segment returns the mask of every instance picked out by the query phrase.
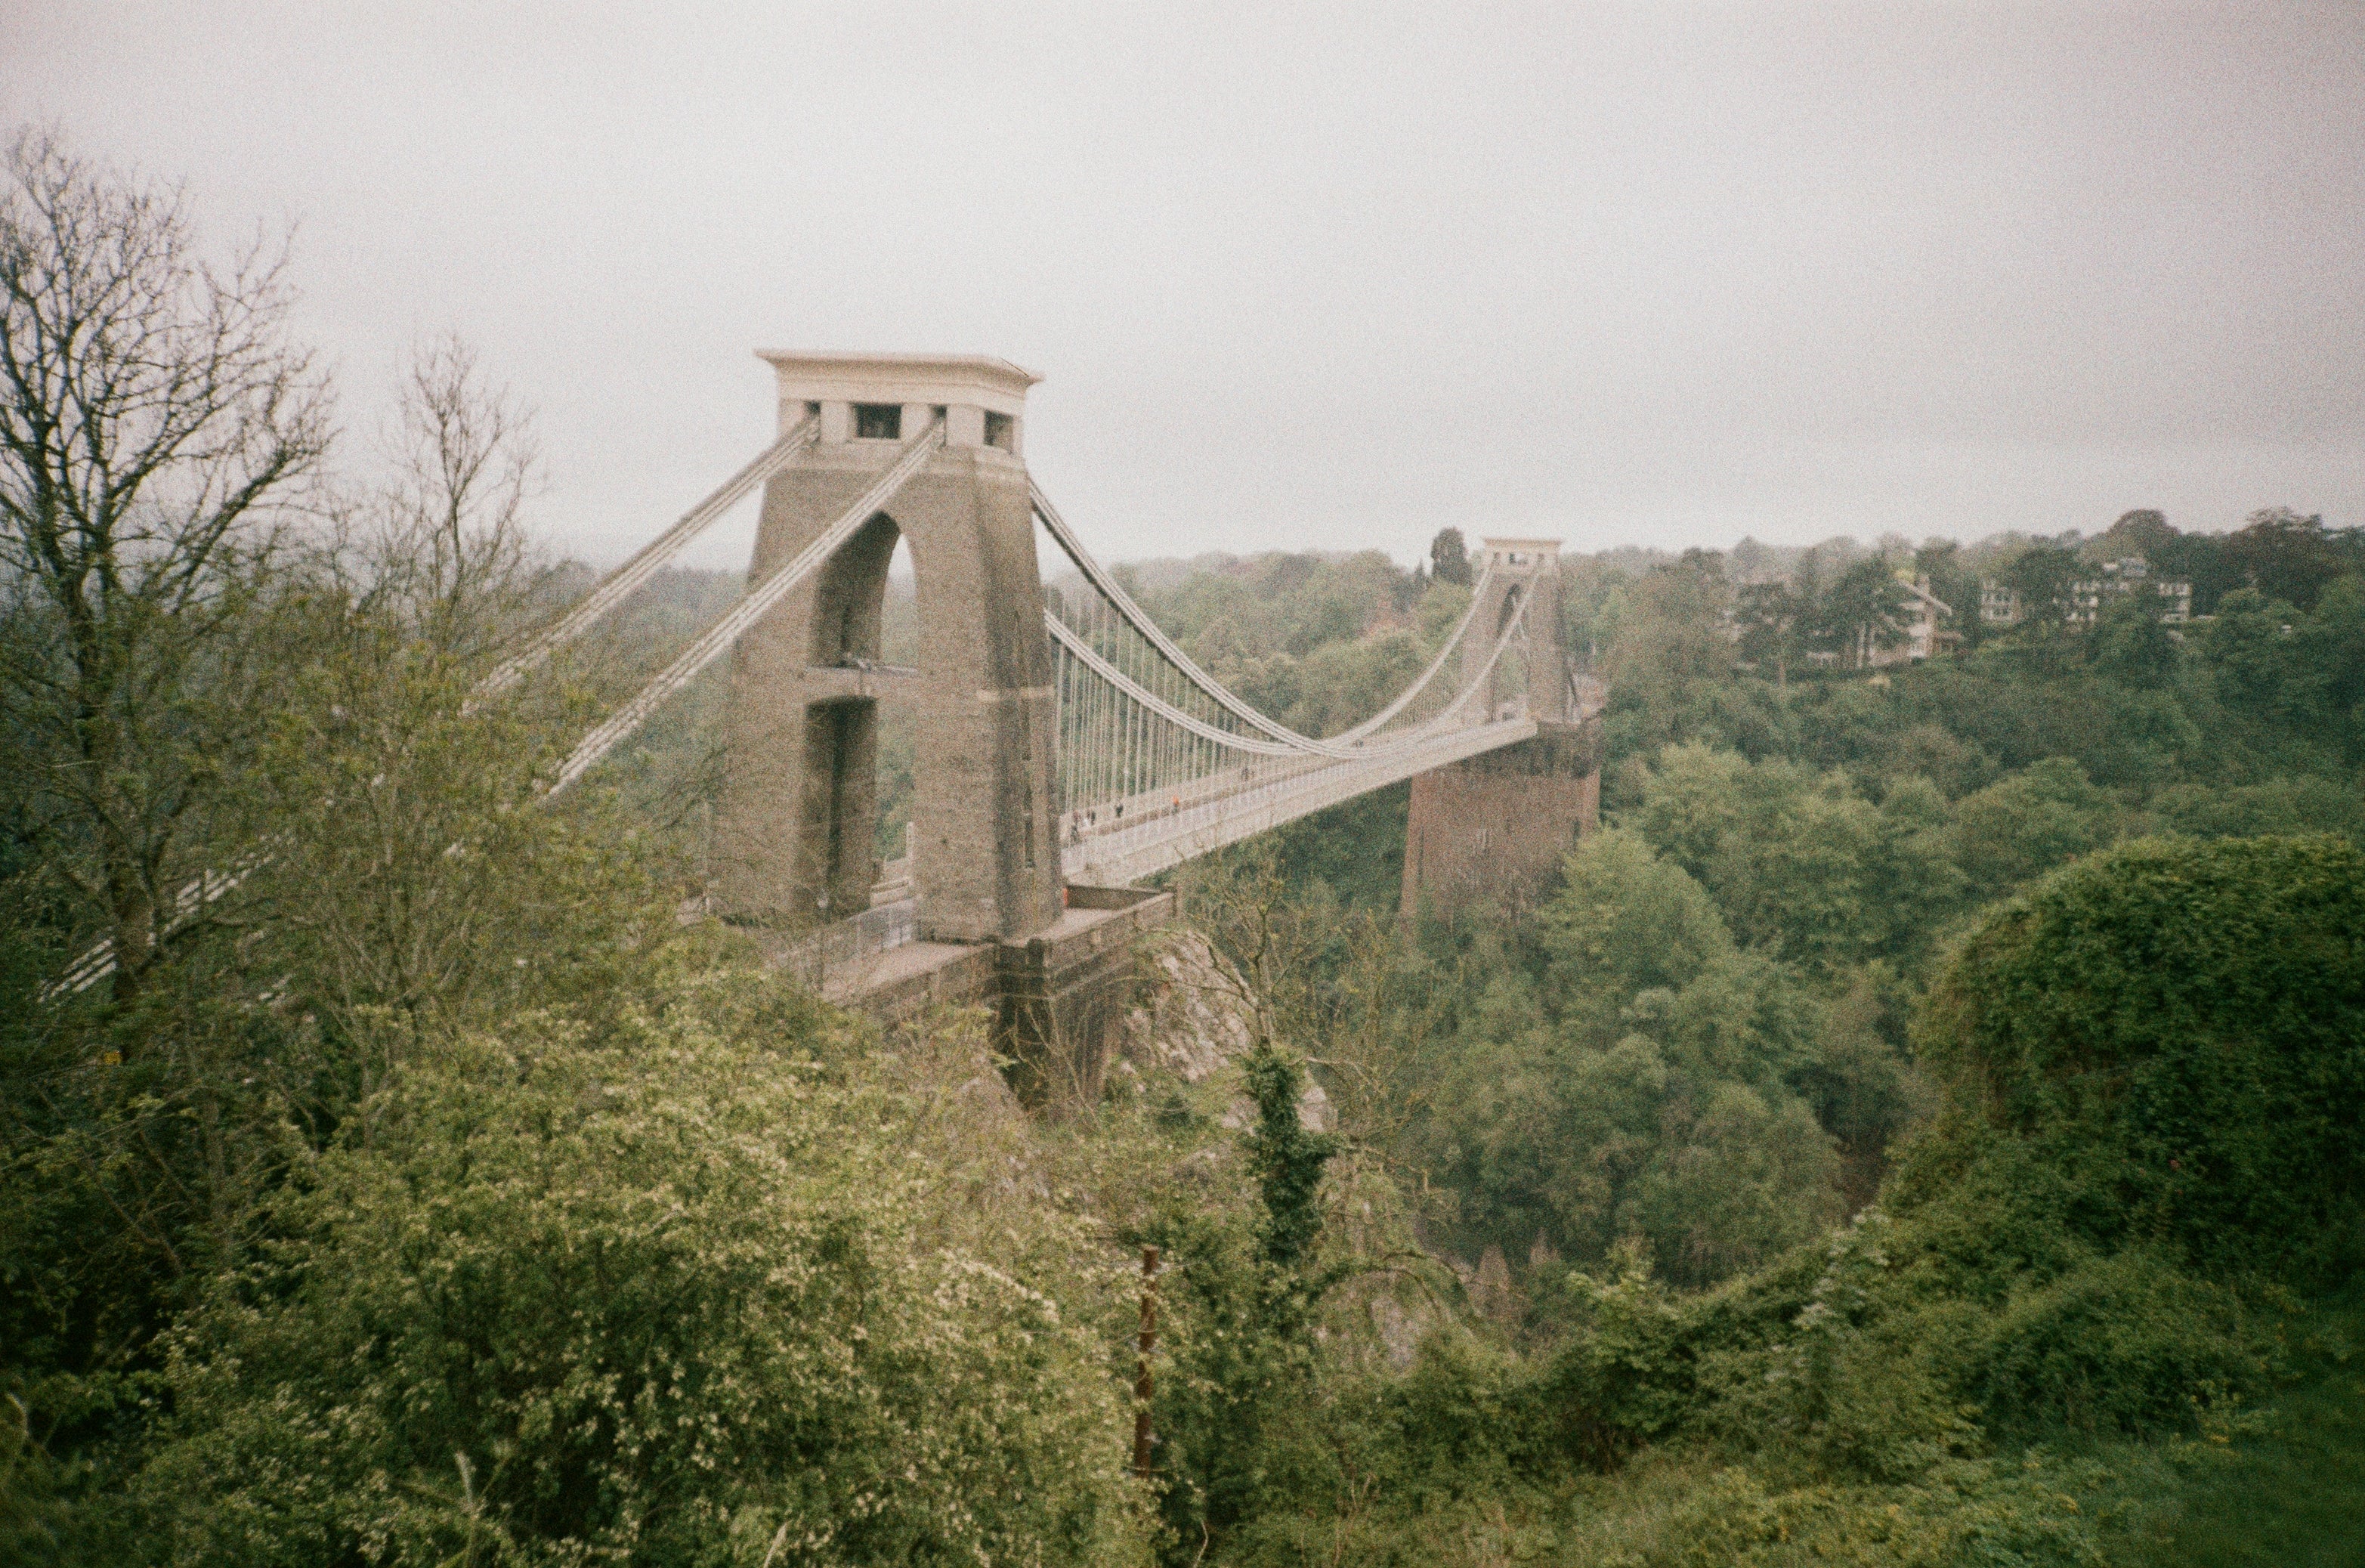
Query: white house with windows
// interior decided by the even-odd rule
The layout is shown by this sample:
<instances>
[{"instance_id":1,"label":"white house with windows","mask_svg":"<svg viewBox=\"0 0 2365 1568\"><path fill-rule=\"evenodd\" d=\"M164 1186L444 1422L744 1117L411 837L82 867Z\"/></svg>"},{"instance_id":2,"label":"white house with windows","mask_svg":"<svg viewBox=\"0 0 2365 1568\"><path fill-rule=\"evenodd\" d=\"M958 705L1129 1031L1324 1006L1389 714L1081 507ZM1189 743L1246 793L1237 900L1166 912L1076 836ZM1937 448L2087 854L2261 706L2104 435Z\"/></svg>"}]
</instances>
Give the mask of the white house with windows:
<instances>
[{"instance_id":1,"label":"white house with windows","mask_svg":"<svg viewBox=\"0 0 2365 1568\"><path fill-rule=\"evenodd\" d=\"M1932 592L1927 577L1909 578L1900 571L1898 579L1907 597L1898 610L1896 630L1903 635L1883 646L1873 626L1860 629L1856 662L1859 667L1882 667L1924 661L1944 649L1957 634L1945 630L1945 622L1953 619L1956 610Z\"/></svg>"},{"instance_id":2,"label":"white house with windows","mask_svg":"<svg viewBox=\"0 0 2365 1568\"><path fill-rule=\"evenodd\" d=\"M2067 597L2058 606L2062 621L2070 626L2093 627L2113 604L2127 598L2146 598L2157 602L2161 622L2179 625L2191 621L2192 586L2189 580L2156 577L2146 560L2137 555L2102 563L2098 572L2068 584ZM2002 628L2018 624L2032 613L2017 591L1991 578L1982 580L1980 619L1990 628Z\"/></svg>"},{"instance_id":3,"label":"white house with windows","mask_svg":"<svg viewBox=\"0 0 2365 1568\"><path fill-rule=\"evenodd\" d=\"M2190 622L2192 591L2190 581L2155 577L2147 562L2138 555L2104 563L2098 575L2070 584L2070 601L2065 619L2071 624L2091 627L2112 605L2124 599L2147 597L2158 600L2161 622L2179 624Z\"/></svg>"}]
</instances>

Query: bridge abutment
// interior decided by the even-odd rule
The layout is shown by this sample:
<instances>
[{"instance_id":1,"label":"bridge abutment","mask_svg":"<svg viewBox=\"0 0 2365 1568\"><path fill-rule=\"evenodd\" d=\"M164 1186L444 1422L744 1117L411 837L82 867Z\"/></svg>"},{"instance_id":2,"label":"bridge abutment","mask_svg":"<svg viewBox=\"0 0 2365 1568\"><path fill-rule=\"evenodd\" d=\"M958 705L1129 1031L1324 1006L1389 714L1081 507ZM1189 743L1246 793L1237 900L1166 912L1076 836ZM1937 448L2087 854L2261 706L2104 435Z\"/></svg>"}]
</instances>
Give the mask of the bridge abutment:
<instances>
[{"instance_id":1,"label":"bridge abutment","mask_svg":"<svg viewBox=\"0 0 2365 1568\"><path fill-rule=\"evenodd\" d=\"M1602 744L1600 720L1594 716L1578 722L1544 722L1534 738L1417 776L1411 780L1401 897L1403 917L1451 916L1482 902L1513 906L1534 899L1576 839L1597 830Z\"/></svg>"},{"instance_id":2,"label":"bridge abutment","mask_svg":"<svg viewBox=\"0 0 2365 1568\"><path fill-rule=\"evenodd\" d=\"M1070 887L1068 906L1048 929L1022 940L962 944L922 941L899 947L822 987L830 999L890 1022L938 1005L981 1006L990 1012L995 1051L1009 1063L1006 1078L1023 1105L1057 1115L1097 1102L1138 980L1137 939L1172 918L1174 896L1144 890Z\"/></svg>"}]
</instances>

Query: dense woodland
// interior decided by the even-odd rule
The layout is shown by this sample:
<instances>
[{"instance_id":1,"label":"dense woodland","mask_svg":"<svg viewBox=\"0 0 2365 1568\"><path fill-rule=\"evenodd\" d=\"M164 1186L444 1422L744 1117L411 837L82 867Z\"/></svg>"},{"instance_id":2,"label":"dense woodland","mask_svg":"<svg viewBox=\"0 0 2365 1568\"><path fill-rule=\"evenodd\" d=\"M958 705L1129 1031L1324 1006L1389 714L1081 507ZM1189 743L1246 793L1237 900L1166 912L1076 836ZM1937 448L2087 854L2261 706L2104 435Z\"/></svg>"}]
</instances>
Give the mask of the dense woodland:
<instances>
[{"instance_id":1,"label":"dense woodland","mask_svg":"<svg viewBox=\"0 0 2365 1568\"><path fill-rule=\"evenodd\" d=\"M1003 1093L983 1019L956 1011L886 1032L768 971L744 933L678 913L702 879L722 693L699 687L583 790L544 800L566 745L737 586L676 573L604 636L488 700L480 680L589 580L529 549L530 430L463 345L428 345L389 431L342 431L331 385L289 333L285 263L207 251L174 196L34 136L16 144L0 207L0 1559L34 1563L2034 1563L2354 1560L2364 1433L2353 1360L2365 1169L2365 587L2353 534L2280 510L2218 535L2136 513L2096 536L1567 558L1567 636L1610 682L1604 824L1534 896L1441 918L1395 910L1405 795L1385 791L1186 869L1174 887L1246 1047L1210 1077L1126 1062L1100 1103L1036 1118ZM1467 600L1456 539L1408 573L1376 554L1142 564L1140 599L1219 679L1302 730L1350 724L1414 672ZM2042 614L1920 666L1851 671L1808 659L1885 614L1897 573L2009 577L2035 603L2085 561L2135 553L2196 583L2196 622L2129 609L2081 628ZM1141 1248L1161 1252L1150 1473L1130 1473ZM103 939L115 968L82 989L59 983ZM1309 1079L1337 1111L1329 1131L1300 1115Z\"/></svg>"}]
</instances>

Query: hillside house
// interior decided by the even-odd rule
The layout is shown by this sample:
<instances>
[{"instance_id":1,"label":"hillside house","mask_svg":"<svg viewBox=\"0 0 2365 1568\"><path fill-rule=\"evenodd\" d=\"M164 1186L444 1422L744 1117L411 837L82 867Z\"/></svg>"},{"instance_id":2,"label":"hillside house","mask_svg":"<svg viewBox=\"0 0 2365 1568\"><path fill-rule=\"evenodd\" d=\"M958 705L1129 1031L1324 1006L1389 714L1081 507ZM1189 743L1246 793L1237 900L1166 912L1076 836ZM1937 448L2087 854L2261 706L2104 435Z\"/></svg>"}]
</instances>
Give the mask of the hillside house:
<instances>
[{"instance_id":1,"label":"hillside house","mask_svg":"<svg viewBox=\"0 0 2365 1568\"><path fill-rule=\"evenodd\" d=\"M2159 606L2159 617L2165 623L2180 624L2191 621L2192 587L2189 580L2156 577L2145 558L2131 556L2103 563L2094 575L2070 582L2060 608L2063 622L2073 626L2092 627L2113 605L2129 597L2145 596ZM2031 613L2018 590L1990 577L1982 580L1979 613L1981 624L1993 630L2020 624Z\"/></svg>"},{"instance_id":2,"label":"hillside house","mask_svg":"<svg viewBox=\"0 0 2365 1568\"><path fill-rule=\"evenodd\" d=\"M1897 625L1902 638L1886 646L1879 645L1871 626L1860 630L1856 663L1859 667L1885 667L1900 664L1922 662L1959 642L1961 634L1946 630L1944 622L1954 619L1955 610L1932 593L1927 577L1907 579L1900 573L1900 582L1908 596L1899 610Z\"/></svg>"},{"instance_id":3,"label":"hillside house","mask_svg":"<svg viewBox=\"0 0 2365 1568\"><path fill-rule=\"evenodd\" d=\"M2147 598L2159 605L2159 618L2165 622L2180 624L2191 621L2191 588L2190 581L2154 577L2147 561L2138 555L2104 563L2098 575L2070 584L2070 602L2064 618L2071 624L2092 627L2113 604L2129 598Z\"/></svg>"}]
</instances>

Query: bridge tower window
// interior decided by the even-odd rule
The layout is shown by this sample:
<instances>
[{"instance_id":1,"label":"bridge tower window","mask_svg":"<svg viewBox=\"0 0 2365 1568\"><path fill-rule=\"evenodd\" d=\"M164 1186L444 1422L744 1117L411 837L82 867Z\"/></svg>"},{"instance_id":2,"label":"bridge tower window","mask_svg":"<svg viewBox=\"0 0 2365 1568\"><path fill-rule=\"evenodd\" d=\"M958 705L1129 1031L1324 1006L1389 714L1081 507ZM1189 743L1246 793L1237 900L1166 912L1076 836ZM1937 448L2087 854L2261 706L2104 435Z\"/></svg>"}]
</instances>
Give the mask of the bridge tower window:
<instances>
[{"instance_id":1,"label":"bridge tower window","mask_svg":"<svg viewBox=\"0 0 2365 1568\"><path fill-rule=\"evenodd\" d=\"M1006 451L1014 450L1014 420L1011 415L987 410L984 414L984 441L986 445Z\"/></svg>"},{"instance_id":2,"label":"bridge tower window","mask_svg":"<svg viewBox=\"0 0 2365 1568\"><path fill-rule=\"evenodd\" d=\"M856 434L857 439L901 440L902 409L901 404L875 404L858 403L854 406Z\"/></svg>"}]
</instances>

